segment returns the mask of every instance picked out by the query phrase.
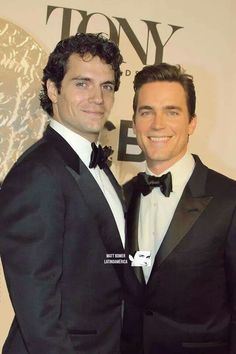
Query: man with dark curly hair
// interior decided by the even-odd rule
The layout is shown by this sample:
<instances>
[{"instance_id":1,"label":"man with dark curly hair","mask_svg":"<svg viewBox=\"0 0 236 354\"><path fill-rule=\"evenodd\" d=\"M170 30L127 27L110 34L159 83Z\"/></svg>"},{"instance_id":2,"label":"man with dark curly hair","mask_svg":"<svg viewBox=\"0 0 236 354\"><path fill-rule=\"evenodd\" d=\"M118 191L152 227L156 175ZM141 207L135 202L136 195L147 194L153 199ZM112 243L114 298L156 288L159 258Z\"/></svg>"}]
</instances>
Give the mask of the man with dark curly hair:
<instances>
[{"instance_id":1,"label":"man with dark curly hair","mask_svg":"<svg viewBox=\"0 0 236 354\"><path fill-rule=\"evenodd\" d=\"M135 278L128 279L129 271L124 253L125 233L122 194L119 186L106 163L108 149L104 150L97 143L98 137L108 117L114 102L114 92L118 90L120 81L122 57L117 46L101 34L77 34L59 42L50 56L44 71L40 99L41 105L51 118L43 138L24 153L13 167L3 183L0 199L0 247L3 265L10 296L15 312L15 318L3 350L3 354L116 354L120 353L120 339L122 323L122 303L126 289L124 280L136 287Z\"/></svg>"}]
</instances>

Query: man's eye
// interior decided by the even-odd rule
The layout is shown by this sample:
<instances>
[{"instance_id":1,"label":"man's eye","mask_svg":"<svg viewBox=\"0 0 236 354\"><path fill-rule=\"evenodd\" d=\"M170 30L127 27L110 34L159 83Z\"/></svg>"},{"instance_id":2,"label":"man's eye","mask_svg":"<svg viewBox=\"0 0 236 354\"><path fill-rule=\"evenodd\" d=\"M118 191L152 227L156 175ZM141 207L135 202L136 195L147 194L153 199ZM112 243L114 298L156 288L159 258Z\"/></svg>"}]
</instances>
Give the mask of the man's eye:
<instances>
[{"instance_id":1,"label":"man's eye","mask_svg":"<svg viewBox=\"0 0 236 354\"><path fill-rule=\"evenodd\" d=\"M142 116L148 116L152 114L152 111L148 110L144 110L146 111L141 111L140 114Z\"/></svg>"},{"instance_id":2,"label":"man's eye","mask_svg":"<svg viewBox=\"0 0 236 354\"><path fill-rule=\"evenodd\" d=\"M169 110L171 111L167 111L167 115L173 117L179 115L179 112L174 110Z\"/></svg>"},{"instance_id":3,"label":"man's eye","mask_svg":"<svg viewBox=\"0 0 236 354\"><path fill-rule=\"evenodd\" d=\"M114 89L114 85L112 84L104 84L103 86L103 90L104 89L108 91L112 91L113 93Z\"/></svg>"},{"instance_id":4,"label":"man's eye","mask_svg":"<svg viewBox=\"0 0 236 354\"><path fill-rule=\"evenodd\" d=\"M87 82L85 81L77 81L76 84L76 86L81 87L87 87Z\"/></svg>"}]
</instances>

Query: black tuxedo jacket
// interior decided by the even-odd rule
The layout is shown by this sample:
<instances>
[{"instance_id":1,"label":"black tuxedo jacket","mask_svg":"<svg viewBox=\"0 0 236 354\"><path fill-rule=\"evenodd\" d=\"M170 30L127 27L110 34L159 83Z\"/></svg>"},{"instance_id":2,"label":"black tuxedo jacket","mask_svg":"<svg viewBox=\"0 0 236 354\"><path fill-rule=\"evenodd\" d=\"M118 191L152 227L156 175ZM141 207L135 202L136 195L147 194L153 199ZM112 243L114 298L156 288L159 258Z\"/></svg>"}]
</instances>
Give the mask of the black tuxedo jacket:
<instances>
[{"instance_id":1,"label":"black tuxedo jacket","mask_svg":"<svg viewBox=\"0 0 236 354\"><path fill-rule=\"evenodd\" d=\"M143 310L143 346L145 354L172 354L176 353L215 354L236 353L236 182L204 166L196 155L196 166L179 202L170 225L159 250L156 255L150 278L147 284L142 283L143 279L142 268L135 268L137 276L142 284L145 292ZM129 249L132 254L138 249L138 239L137 232L140 198L140 194L135 188L136 176L124 186L124 189L128 204L128 235ZM132 318L128 311L128 317Z\"/></svg>"},{"instance_id":2,"label":"black tuxedo jacket","mask_svg":"<svg viewBox=\"0 0 236 354\"><path fill-rule=\"evenodd\" d=\"M26 152L13 167L4 181L0 194L0 252L10 296L16 314L3 350L3 354L114 354L120 352L120 338L122 322L121 316L122 302L126 289L125 283L130 283L126 264L111 264L104 262L107 254L125 254L112 212L102 192L93 177L74 151L64 139L51 128L47 128L44 137ZM120 187L107 167L105 170L122 201Z\"/></svg>"}]
</instances>

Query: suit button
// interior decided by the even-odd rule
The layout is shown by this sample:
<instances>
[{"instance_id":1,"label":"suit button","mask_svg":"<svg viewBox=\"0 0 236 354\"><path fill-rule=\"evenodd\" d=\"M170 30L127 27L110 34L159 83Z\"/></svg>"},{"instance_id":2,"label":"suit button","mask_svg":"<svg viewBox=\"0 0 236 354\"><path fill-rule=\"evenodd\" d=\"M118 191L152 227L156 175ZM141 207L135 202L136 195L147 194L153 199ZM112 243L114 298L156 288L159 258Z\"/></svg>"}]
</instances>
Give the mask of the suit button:
<instances>
[{"instance_id":1,"label":"suit button","mask_svg":"<svg viewBox=\"0 0 236 354\"><path fill-rule=\"evenodd\" d=\"M154 313L152 313L154 312L148 309L146 310L145 311L145 315L149 316L153 316Z\"/></svg>"}]
</instances>

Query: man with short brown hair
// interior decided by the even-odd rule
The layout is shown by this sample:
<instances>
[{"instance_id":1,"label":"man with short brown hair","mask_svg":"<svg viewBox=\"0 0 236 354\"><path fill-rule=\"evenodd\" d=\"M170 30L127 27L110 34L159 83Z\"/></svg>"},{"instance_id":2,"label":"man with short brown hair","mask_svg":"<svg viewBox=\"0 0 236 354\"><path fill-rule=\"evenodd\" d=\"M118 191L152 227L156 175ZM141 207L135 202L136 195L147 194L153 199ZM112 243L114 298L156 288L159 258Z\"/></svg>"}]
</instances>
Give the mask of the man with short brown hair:
<instances>
[{"instance_id":1,"label":"man with short brown hair","mask_svg":"<svg viewBox=\"0 0 236 354\"><path fill-rule=\"evenodd\" d=\"M186 74L181 67L164 63L144 67L136 76L134 82L135 91L133 124L138 143L146 158L146 172L141 172L124 186L128 205L128 238L129 252L133 257L136 251L151 252L151 266L135 267L135 272L144 290L144 297L142 313L144 354L236 354L236 182L206 167L197 156L188 153L188 142L196 127L195 100L195 91L192 76ZM127 305L125 320L131 324L132 314ZM131 340L134 329L130 333L128 324L126 338Z\"/></svg>"}]
</instances>

